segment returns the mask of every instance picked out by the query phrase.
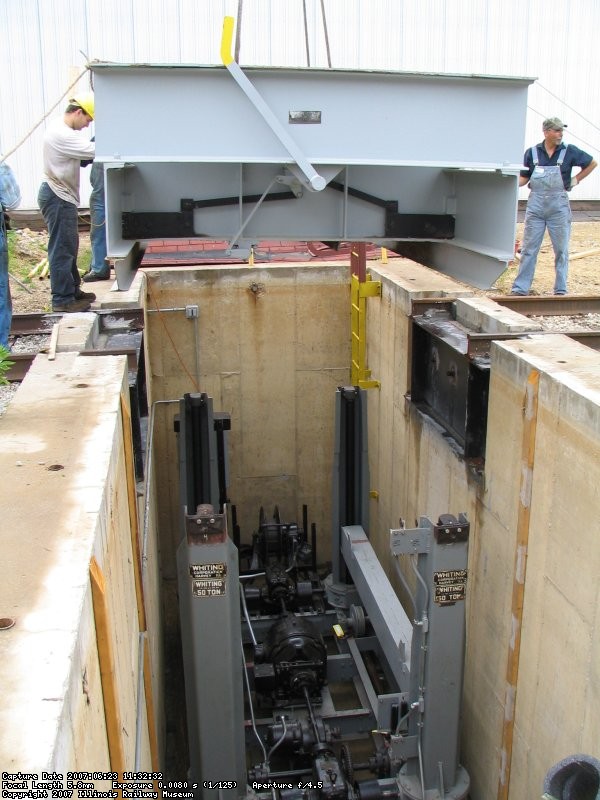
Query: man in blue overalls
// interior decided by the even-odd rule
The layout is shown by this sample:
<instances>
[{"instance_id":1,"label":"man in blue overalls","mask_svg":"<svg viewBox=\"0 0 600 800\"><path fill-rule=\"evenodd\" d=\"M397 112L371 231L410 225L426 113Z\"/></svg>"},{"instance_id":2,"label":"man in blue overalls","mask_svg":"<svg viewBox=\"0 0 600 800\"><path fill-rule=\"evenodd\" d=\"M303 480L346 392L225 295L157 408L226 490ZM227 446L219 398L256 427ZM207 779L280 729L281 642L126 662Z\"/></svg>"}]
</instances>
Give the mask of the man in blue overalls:
<instances>
[{"instance_id":1,"label":"man in blue overalls","mask_svg":"<svg viewBox=\"0 0 600 800\"><path fill-rule=\"evenodd\" d=\"M555 273L554 294L563 295L567 293L568 254L572 216L567 192L572 189L594 170L597 164L591 155L570 144L565 146L562 142L563 130L566 126L559 118L553 117L543 121L544 141L526 151L524 158L524 167L520 174L519 186L529 184L530 194L527 204L519 270L510 293L514 295L529 295L535 272L536 261L547 227L555 255ZM573 178L571 174L574 167L580 167L581 171Z\"/></svg>"}]
</instances>

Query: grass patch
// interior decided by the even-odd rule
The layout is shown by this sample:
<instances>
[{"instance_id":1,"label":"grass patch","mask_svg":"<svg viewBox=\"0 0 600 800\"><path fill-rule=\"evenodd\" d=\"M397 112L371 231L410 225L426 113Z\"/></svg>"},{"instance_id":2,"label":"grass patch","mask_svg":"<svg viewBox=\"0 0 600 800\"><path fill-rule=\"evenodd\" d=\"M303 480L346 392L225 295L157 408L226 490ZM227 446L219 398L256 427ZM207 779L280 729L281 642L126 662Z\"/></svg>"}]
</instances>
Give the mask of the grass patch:
<instances>
[{"instance_id":1,"label":"grass patch","mask_svg":"<svg viewBox=\"0 0 600 800\"><path fill-rule=\"evenodd\" d=\"M25 230L8 230L7 235L9 262L9 269L12 274L25 284L30 284L35 278L28 277L31 271L42 259L47 258L47 232L34 232ZM88 235L80 235L80 242L78 258L78 266L80 273L87 271L91 262L91 249Z\"/></svg>"},{"instance_id":2,"label":"grass patch","mask_svg":"<svg viewBox=\"0 0 600 800\"><path fill-rule=\"evenodd\" d=\"M6 371L7 373L14 364L10 359L10 353L4 346L0 345L0 385L7 385L8 381L5 375Z\"/></svg>"},{"instance_id":3,"label":"grass patch","mask_svg":"<svg viewBox=\"0 0 600 800\"><path fill-rule=\"evenodd\" d=\"M47 256L47 242L45 236L41 236L25 234L19 231L9 230L7 233L7 238L9 262L9 268L11 273L25 283L31 283L31 279L28 277L31 270L38 262Z\"/></svg>"}]
</instances>

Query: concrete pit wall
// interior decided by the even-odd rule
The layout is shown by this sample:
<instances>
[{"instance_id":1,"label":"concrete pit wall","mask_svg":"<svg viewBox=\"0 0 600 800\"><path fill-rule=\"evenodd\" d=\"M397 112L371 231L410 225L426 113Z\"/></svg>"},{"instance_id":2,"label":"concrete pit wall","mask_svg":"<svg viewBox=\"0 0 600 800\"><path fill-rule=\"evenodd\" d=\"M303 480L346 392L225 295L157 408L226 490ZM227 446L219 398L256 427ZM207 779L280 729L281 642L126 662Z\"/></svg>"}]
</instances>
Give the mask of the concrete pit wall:
<instances>
[{"instance_id":1,"label":"concrete pit wall","mask_svg":"<svg viewBox=\"0 0 600 800\"><path fill-rule=\"evenodd\" d=\"M0 631L0 770L9 774L53 772L107 772L122 769L156 769L163 746L161 714L162 692L160 627L156 615L156 582L151 578L156 567L153 549L148 546L143 585L136 578L142 544L137 517L136 490L132 455L127 361L125 356L83 357L74 352L57 352L55 360L39 354L0 422L0 473L2 477L2 579L0 583L0 617L14 621L14 626ZM57 342L72 339L75 327L92 328L95 314L81 314L62 321L66 333ZM95 782L95 789L110 790L110 782Z\"/></svg>"},{"instance_id":2,"label":"concrete pit wall","mask_svg":"<svg viewBox=\"0 0 600 800\"><path fill-rule=\"evenodd\" d=\"M478 479L435 424L407 403L409 367L407 363L410 299L428 294L432 283L427 270L415 271L395 262L386 268L371 264L372 279L382 281L382 298L368 300L368 359L373 378L381 381L381 389L369 391L369 441L371 484L379 496L371 504L371 529L382 560L387 558L387 531L403 517L410 527L420 514L436 520L441 513L465 511L471 523L467 608L467 653L464 686L462 761L471 775L473 800L487 800L502 796L517 800L541 795L545 773L558 761L577 752L598 756L600 751L600 547L598 520L600 505L600 368L598 353L563 336L534 334L515 341L492 344L485 470ZM483 298L461 298L456 303L457 319L485 332L513 332L537 326ZM525 592L521 626L515 608L520 588ZM516 682L507 682L509 664L516 672ZM515 655L518 632L521 636L520 660Z\"/></svg>"},{"instance_id":3,"label":"concrete pit wall","mask_svg":"<svg viewBox=\"0 0 600 800\"><path fill-rule=\"evenodd\" d=\"M322 563L330 559L331 476L335 387L349 382L349 297L348 266L329 266L223 267L171 269L147 273L147 307L145 334L148 359L149 402L180 399L184 393L203 391L213 398L213 409L231 414L231 430L228 436L230 497L242 529L242 542L249 542L258 525L260 506L270 515L277 504L283 521L301 521L302 504L308 504L309 521L317 523L319 556ZM174 556L182 531L177 457L173 418L179 410L176 405L156 405L156 477L160 489L158 503L164 576L175 579ZM186 316L185 306L198 307L198 318Z\"/></svg>"},{"instance_id":4,"label":"concrete pit wall","mask_svg":"<svg viewBox=\"0 0 600 800\"><path fill-rule=\"evenodd\" d=\"M213 411L231 414L231 430L228 434L229 496L236 508L242 543L249 543L258 525L261 505L269 516L277 504L283 522L302 521L302 504L307 504L309 521L317 525L319 562L330 561L331 476L335 387L349 383L349 289L348 266L333 265L254 268L245 266L169 269L147 272L147 310L145 324L148 391L154 459L155 508L161 555L161 594L164 622L167 699L168 761L175 777L184 775L188 764L185 747L183 675L180 648L176 553L182 534L177 445L173 424L183 394L203 391L213 398Z\"/></svg>"},{"instance_id":5,"label":"concrete pit wall","mask_svg":"<svg viewBox=\"0 0 600 800\"><path fill-rule=\"evenodd\" d=\"M113 769L100 668L102 644L89 573L93 556L103 575L109 636L115 661L112 711L118 705L125 768L165 768L165 728L161 692L174 675L163 675L162 653L170 654L177 622L174 552L181 531L174 417L181 394L201 388L214 398L214 409L231 413L230 491L246 541L256 525L259 505L279 504L283 518L297 517L304 502L319 530L320 560L328 559L334 391L349 380L349 266L331 266L163 270L148 273L146 331L153 467L145 525L130 513L136 504L128 442L127 368L124 357L87 358L59 352L54 362L40 355L0 423L0 467L3 477L3 580L0 584L0 618L15 618L14 627L0 631L0 765L8 771ZM463 710L462 761L471 775L471 800L492 800L509 780L510 800L540 796L545 774L559 759L581 751L599 757L600 651L598 519L600 515L600 369L596 353L559 335L537 335L492 345L486 461L482 475L473 473L437 425L408 402L411 299L419 297L456 297L457 316L480 330L523 332L536 326L428 270L405 260L388 264L370 263L371 276L382 283L382 296L368 299L368 366L382 387L368 392L371 487L371 539L388 569L388 531L404 518L410 527L418 516L465 511L472 522L467 607L468 628ZM518 630L522 632L516 684L506 686ZM133 566L141 549L144 623ZM522 625L514 602L524 587ZM160 549L162 583L155 579ZM182 709L172 709L178 725L182 725ZM198 318L184 312L189 305L197 306ZM136 761L136 729L140 729L139 757ZM140 643L150 644L141 659Z\"/></svg>"},{"instance_id":6,"label":"concrete pit wall","mask_svg":"<svg viewBox=\"0 0 600 800\"><path fill-rule=\"evenodd\" d=\"M561 758L582 751L598 757L600 676L599 547L598 542L600 446L600 369L596 352L563 337L538 335L539 325L505 309L434 272L405 260L368 264L373 279L382 281L382 296L367 300L368 367L382 387L368 392L371 489L378 493L371 501L371 538L389 574L388 531L403 518L410 527L421 514L436 520L441 513L468 513L471 533L467 610L468 634L464 689L462 760L471 776L471 800L492 800L508 783L510 800L539 796L547 770ZM177 308L198 304L200 387L214 398L214 408L231 413L230 494L247 540L256 523L258 506L278 503L285 517L298 515L302 502L308 502L310 518L318 521L321 561L328 557L333 429L333 392L349 379L349 265L324 267L213 268L159 271L148 273L148 307ZM408 399L411 301L423 297L457 297L457 318L477 331L531 333L526 339L492 345L486 468L476 475L437 424L414 409ZM146 315L152 399L178 398L184 391L195 391L194 321L181 310ZM162 557L180 536L173 408L157 406L156 447L162 455L156 469ZM507 669L513 663L516 623L512 602L522 574L526 576L520 657L516 687L507 686ZM538 375L536 425L527 413L531 373ZM534 426L533 469L524 473L522 464ZM529 551L526 573L521 544L528 539ZM173 599L174 572L163 576L173 586L164 595Z\"/></svg>"}]
</instances>

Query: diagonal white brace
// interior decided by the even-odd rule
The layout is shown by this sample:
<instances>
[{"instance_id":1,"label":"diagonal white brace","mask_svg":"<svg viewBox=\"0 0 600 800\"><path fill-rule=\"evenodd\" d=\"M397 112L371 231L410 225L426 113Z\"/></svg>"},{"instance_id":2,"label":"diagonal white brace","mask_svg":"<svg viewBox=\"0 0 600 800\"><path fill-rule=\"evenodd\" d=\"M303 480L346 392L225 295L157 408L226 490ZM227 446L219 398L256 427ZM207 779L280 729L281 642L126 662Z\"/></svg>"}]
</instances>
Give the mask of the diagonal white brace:
<instances>
[{"instance_id":1,"label":"diagonal white brace","mask_svg":"<svg viewBox=\"0 0 600 800\"><path fill-rule=\"evenodd\" d=\"M292 157L308 181L307 187L314 191L322 191L327 184L325 178L319 175L295 142L286 131L260 94L233 58L231 54L231 43L234 20L231 16L224 18L221 52L222 61L236 82L269 126L272 131Z\"/></svg>"}]
</instances>

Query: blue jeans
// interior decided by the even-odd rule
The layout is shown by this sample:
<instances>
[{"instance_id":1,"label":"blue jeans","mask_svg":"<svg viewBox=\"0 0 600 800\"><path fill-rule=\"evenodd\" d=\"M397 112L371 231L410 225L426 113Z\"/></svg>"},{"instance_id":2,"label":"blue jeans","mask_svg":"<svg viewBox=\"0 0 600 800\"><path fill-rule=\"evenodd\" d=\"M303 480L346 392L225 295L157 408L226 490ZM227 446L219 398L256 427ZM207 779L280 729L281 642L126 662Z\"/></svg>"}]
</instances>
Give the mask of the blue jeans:
<instances>
[{"instance_id":1,"label":"blue jeans","mask_svg":"<svg viewBox=\"0 0 600 800\"><path fill-rule=\"evenodd\" d=\"M62 306L73 302L81 281L77 266L77 258L79 245L78 222L78 211L75 205L58 197L50 188L47 183L42 183L38 195L38 203L49 233L48 250L52 299L53 306Z\"/></svg>"},{"instance_id":2,"label":"blue jeans","mask_svg":"<svg viewBox=\"0 0 600 800\"><path fill-rule=\"evenodd\" d=\"M527 205L519 271L512 287L512 293L525 295L529 293L534 276L536 263L546 228L551 240L555 257L555 273L554 294L567 294L568 256L572 216L569 201L566 192L553 192L549 193L531 192Z\"/></svg>"},{"instance_id":3,"label":"blue jeans","mask_svg":"<svg viewBox=\"0 0 600 800\"><path fill-rule=\"evenodd\" d=\"M8 349L8 338L10 329L12 314L12 302L9 279L8 268L8 254L6 237L3 231L0 231L0 344Z\"/></svg>"},{"instance_id":4,"label":"blue jeans","mask_svg":"<svg viewBox=\"0 0 600 800\"><path fill-rule=\"evenodd\" d=\"M92 254L90 269L94 273L106 275L111 271L106 261L107 255L106 230L105 219L105 202L103 189L98 191L93 190L90 196L90 220L91 224L90 239Z\"/></svg>"}]
</instances>

